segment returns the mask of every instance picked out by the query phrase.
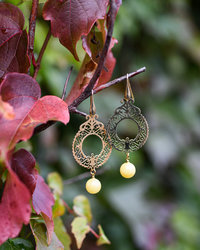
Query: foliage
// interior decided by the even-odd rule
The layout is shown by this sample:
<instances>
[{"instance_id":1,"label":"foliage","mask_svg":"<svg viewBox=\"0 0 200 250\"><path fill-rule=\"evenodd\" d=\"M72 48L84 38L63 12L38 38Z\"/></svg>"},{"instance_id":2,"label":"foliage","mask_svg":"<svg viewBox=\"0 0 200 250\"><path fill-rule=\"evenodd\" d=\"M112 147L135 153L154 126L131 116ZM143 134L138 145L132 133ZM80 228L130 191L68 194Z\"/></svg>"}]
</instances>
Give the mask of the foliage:
<instances>
[{"instance_id":1,"label":"foliage","mask_svg":"<svg viewBox=\"0 0 200 250\"><path fill-rule=\"evenodd\" d=\"M108 12L109 1L63 1L49 0L45 2L33 0L30 12L29 29L27 34L26 25L27 21L25 15L30 5L27 1L14 2L6 1L0 3L0 98L0 173L2 198L0 204L0 242L1 248L17 249L20 247L29 248L31 244L17 238L13 240L9 239L19 235L23 225L29 224L34 238L37 249L70 249L71 240L60 217L64 214L66 208L76 216L72 223L72 227L79 249L85 237L74 225L76 221L83 219L89 233L92 216L89 202L85 196L76 197L74 203L74 210L70 209L62 198L63 190L62 178L56 173L51 173L48 177L49 187L39 174L39 170L34 157L30 152L23 148L16 149L16 145L21 141L28 141L42 125L50 124L54 121L60 121L66 125L70 121L69 105L83 93L89 82L85 80L86 75L90 75L89 80L92 78L88 64L94 64L96 70L98 62L93 57L94 53L101 53L107 35L106 22L107 16L111 15L111 6ZM77 43L83 35L85 40L91 39L91 33L97 45L91 46L88 41L85 51L91 55L86 55L87 63L84 59L82 69L78 75L78 82L73 83L76 89L72 89L66 101L54 95L48 95L41 97L41 89L36 80L42 58L51 34L59 39L61 43L72 53L75 59L79 60L76 48ZM37 15L37 8L42 8L43 22L48 24L47 20L51 21L51 28L36 61L34 53L35 26ZM113 43L109 49L108 58L102 58L102 62L106 59L106 64L108 68L100 77L100 81L95 81L96 85L106 81L111 77L115 62L111 50ZM95 38L95 31L102 39L100 48L98 45L100 37ZM26 6L22 13L19 6L26 2ZM113 9L115 16L118 9ZM75 106L70 110L76 110ZM101 26L96 24L102 22ZM92 231L98 237L96 233Z\"/></svg>"}]
</instances>

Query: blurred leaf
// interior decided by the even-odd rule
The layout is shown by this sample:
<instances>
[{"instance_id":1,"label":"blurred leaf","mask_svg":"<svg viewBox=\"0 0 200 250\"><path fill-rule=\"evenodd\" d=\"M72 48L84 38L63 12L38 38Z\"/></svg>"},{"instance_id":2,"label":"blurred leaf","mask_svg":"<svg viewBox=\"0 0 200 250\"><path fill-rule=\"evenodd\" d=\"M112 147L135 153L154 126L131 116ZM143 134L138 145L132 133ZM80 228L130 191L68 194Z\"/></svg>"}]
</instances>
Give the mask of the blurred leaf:
<instances>
[{"instance_id":1,"label":"blurred leaf","mask_svg":"<svg viewBox=\"0 0 200 250\"><path fill-rule=\"evenodd\" d=\"M185 209L179 209L173 214L172 219L172 225L177 235L181 241L191 243L192 245L196 243L199 243L199 234L200 224L196 217L192 212Z\"/></svg>"},{"instance_id":2,"label":"blurred leaf","mask_svg":"<svg viewBox=\"0 0 200 250\"><path fill-rule=\"evenodd\" d=\"M65 207L63 201L60 197L59 195L55 194L54 196L55 202L53 208L53 216L54 218L57 217L64 215L65 211Z\"/></svg>"},{"instance_id":3,"label":"blurred leaf","mask_svg":"<svg viewBox=\"0 0 200 250\"><path fill-rule=\"evenodd\" d=\"M30 224L31 226L31 228L35 238L37 249L38 250L64 250L64 248L62 244L58 239L55 233L53 233L52 238L52 239L49 245L48 246L47 239L47 231L46 227L44 223L40 223L35 220L34 221L32 220Z\"/></svg>"},{"instance_id":4,"label":"blurred leaf","mask_svg":"<svg viewBox=\"0 0 200 250\"><path fill-rule=\"evenodd\" d=\"M71 227L72 225L72 233L74 234L76 241L78 249L80 249L82 245L83 240L85 239L86 235L90 230L89 226L87 224L87 219L84 217L76 217L72 222Z\"/></svg>"},{"instance_id":5,"label":"blurred leaf","mask_svg":"<svg viewBox=\"0 0 200 250\"><path fill-rule=\"evenodd\" d=\"M32 250L34 249L32 243L30 241L22 239L23 238L16 238L14 239L10 239L0 246L0 250L23 250L21 249L26 250Z\"/></svg>"},{"instance_id":6,"label":"blurred leaf","mask_svg":"<svg viewBox=\"0 0 200 250\"><path fill-rule=\"evenodd\" d=\"M50 173L47 178L48 184L51 189L60 195L62 195L63 191L63 185L61 176L56 172L52 172L54 173Z\"/></svg>"},{"instance_id":7,"label":"blurred leaf","mask_svg":"<svg viewBox=\"0 0 200 250\"><path fill-rule=\"evenodd\" d=\"M76 214L80 216L82 216L86 218L88 223L91 223L92 219L92 214L90 204L88 198L82 195L80 195L75 197L73 203L74 203L73 208Z\"/></svg>"},{"instance_id":8,"label":"blurred leaf","mask_svg":"<svg viewBox=\"0 0 200 250\"><path fill-rule=\"evenodd\" d=\"M99 246L105 244L111 244L111 243L107 237L106 236L103 230L101 225L98 225L99 232L99 236L100 236L97 241L97 245Z\"/></svg>"},{"instance_id":9,"label":"blurred leaf","mask_svg":"<svg viewBox=\"0 0 200 250\"><path fill-rule=\"evenodd\" d=\"M71 242L70 236L69 236L63 223L61 219L61 218L58 217L54 219L54 227L55 233L56 235L63 245L65 250L70 250L70 246Z\"/></svg>"}]
</instances>

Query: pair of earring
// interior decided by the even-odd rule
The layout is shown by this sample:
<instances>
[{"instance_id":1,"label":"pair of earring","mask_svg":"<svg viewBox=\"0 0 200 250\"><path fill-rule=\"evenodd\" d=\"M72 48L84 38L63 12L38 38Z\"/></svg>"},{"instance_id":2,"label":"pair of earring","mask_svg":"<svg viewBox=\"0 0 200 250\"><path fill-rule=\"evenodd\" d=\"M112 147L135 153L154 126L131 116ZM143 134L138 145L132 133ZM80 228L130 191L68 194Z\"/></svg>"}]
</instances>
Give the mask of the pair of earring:
<instances>
[{"instance_id":1,"label":"pair of earring","mask_svg":"<svg viewBox=\"0 0 200 250\"><path fill-rule=\"evenodd\" d=\"M95 178L96 169L103 165L109 158L112 150L112 147L119 151L125 152L126 156L126 162L121 165L120 170L121 175L126 178L130 178L134 176L136 171L135 167L130 161L130 152L135 151L142 147L145 143L148 137L149 130L147 121L141 113L140 109L134 105L134 98L130 83L127 75L127 80L125 92L123 100L122 99L123 104L115 110L114 114L108 121L107 127L105 130L104 124L97 120L98 116L96 113L96 109L94 103L93 94L93 90L90 99L90 114L86 117L87 121L82 124L79 129L73 141L72 148L73 155L78 164L84 167L89 169L92 177L86 182L86 189L89 193L94 194L98 193L101 188L101 184L99 180ZM117 127L122 120L129 119L135 122L138 128L138 132L135 138L131 139L127 137L124 139L120 139L117 133ZM91 135L94 135L100 138L102 143L102 147L101 151L97 156L93 153L86 155L83 150L83 143L86 138Z\"/></svg>"}]
</instances>

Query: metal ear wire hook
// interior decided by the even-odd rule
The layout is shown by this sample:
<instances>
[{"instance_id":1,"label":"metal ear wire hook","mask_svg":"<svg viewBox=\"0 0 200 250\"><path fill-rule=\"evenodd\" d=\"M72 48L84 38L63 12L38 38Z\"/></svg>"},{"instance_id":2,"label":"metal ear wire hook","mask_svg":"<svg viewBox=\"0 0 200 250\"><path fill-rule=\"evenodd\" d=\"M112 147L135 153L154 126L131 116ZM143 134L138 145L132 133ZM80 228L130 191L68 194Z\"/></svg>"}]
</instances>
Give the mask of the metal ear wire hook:
<instances>
[{"instance_id":1,"label":"metal ear wire hook","mask_svg":"<svg viewBox=\"0 0 200 250\"><path fill-rule=\"evenodd\" d=\"M94 103L93 90L91 91L92 93L90 97L90 115L95 115L96 113L96 108Z\"/></svg>"},{"instance_id":2,"label":"metal ear wire hook","mask_svg":"<svg viewBox=\"0 0 200 250\"><path fill-rule=\"evenodd\" d=\"M127 101L129 101L131 98L134 102L134 96L132 91L131 86L128 75L127 73L126 79L127 79L125 92L124 96L124 100Z\"/></svg>"}]
</instances>

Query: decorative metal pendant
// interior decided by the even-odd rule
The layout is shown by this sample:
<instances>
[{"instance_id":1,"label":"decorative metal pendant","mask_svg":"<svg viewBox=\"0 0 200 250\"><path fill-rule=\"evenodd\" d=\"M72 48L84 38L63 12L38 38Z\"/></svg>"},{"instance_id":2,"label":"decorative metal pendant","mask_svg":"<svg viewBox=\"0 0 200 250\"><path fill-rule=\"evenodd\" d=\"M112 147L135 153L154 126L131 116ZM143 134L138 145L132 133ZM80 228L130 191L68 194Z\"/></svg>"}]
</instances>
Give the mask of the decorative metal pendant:
<instances>
[{"instance_id":1,"label":"decorative metal pendant","mask_svg":"<svg viewBox=\"0 0 200 250\"><path fill-rule=\"evenodd\" d=\"M99 192L101 188L101 183L95 178L96 168L98 168L101 166L108 160L112 150L112 148L109 142L107 133L103 123L102 123L97 120L98 116L98 115L95 114L96 112L93 99L93 94L91 97L90 111L90 115L86 116L87 121L82 124L79 129L73 141L72 148L73 155L78 164L79 164L84 167L90 169L90 172L92 176L93 177L87 181L86 185L86 189L88 192L93 194ZM97 156L93 153L90 154L92 155L86 155L83 150L83 143L86 138L91 135L94 135L101 139L102 144L102 148L101 151Z\"/></svg>"},{"instance_id":2,"label":"decorative metal pendant","mask_svg":"<svg viewBox=\"0 0 200 250\"><path fill-rule=\"evenodd\" d=\"M122 175L126 178L131 178L135 173L135 169L134 165L129 162L129 153L137 150L143 146L147 140L149 132L149 129L148 124L146 120L142 114L140 109L134 105L134 97L131 88L129 80L127 74L127 82L125 94L122 105L116 109L114 115L109 119L107 127L107 133L109 134L110 138L110 142L113 147L118 150L121 151L125 152L127 156L126 159L126 163L124 163L121 167L120 171ZM138 129L138 132L135 138L131 139L127 137L124 139L120 139L117 133L117 127L121 121L125 120L123 119L130 119L134 121L137 125ZM123 172L125 172L128 171L132 173L133 175L129 174L123 174ZM130 177L126 177L126 176L130 176ZM133 165L132 167L130 166Z\"/></svg>"}]
</instances>

